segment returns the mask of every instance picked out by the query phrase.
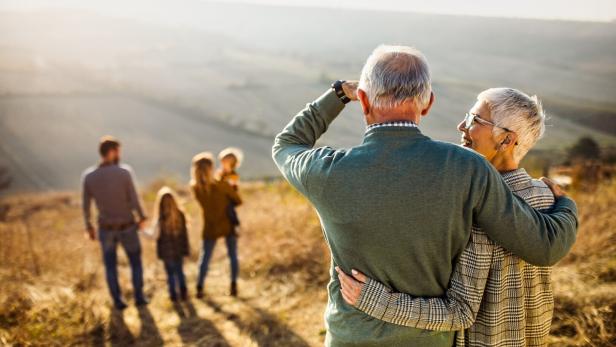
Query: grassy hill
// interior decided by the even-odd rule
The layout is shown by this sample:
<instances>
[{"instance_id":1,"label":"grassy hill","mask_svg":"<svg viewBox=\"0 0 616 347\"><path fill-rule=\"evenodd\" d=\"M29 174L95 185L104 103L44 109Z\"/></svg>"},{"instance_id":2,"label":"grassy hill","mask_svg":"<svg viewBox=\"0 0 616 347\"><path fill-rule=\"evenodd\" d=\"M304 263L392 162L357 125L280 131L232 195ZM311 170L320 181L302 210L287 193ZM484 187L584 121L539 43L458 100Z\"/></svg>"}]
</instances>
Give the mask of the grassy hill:
<instances>
[{"instance_id":1,"label":"grassy hill","mask_svg":"<svg viewBox=\"0 0 616 347\"><path fill-rule=\"evenodd\" d=\"M437 101L430 116L422 125L423 132L437 139L458 142L455 126L474 101L476 94L487 87L508 85L543 97L551 124L539 148L563 148L584 135L591 135L603 144L616 144L616 24L483 18L405 13L208 3L190 0L152 18L135 16L133 12L110 14L66 10L0 11L0 163L10 167L15 177L11 191L61 189L76 189L81 171L96 161L96 139L106 133L113 133L125 142L126 161L133 165L140 179L151 180L162 172L187 179L189 159L195 152L207 149L215 151L232 144L247 150L247 161L243 169L246 177L258 178L277 174L269 155L272 138L304 104L316 98L335 78L356 79L366 56L379 43L413 44L425 52L432 66ZM343 112L321 143L348 147L361 141L363 120L356 104ZM163 11L153 7L147 13Z\"/></svg>"},{"instance_id":2,"label":"grassy hill","mask_svg":"<svg viewBox=\"0 0 616 347\"><path fill-rule=\"evenodd\" d=\"M325 286L328 280L329 256L316 215L308 203L285 183L249 183L243 191L246 204L239 209L243 225L239 241L241 271L239 299L228 297L228 264L222 242L217 246L206 284L206 300L193 299L181 305L172 305L167 298L164 269L155 256L155 241L142 237L146 292L152 302L147 308L137 309L131 306L122 314L110 309L98 243L83 239L78 195L74 193L58 193L17 195L0 200L0 340L0 345L30 345L157 346L164 345L227 346L322 346L324 335L322 316L326 301ZM581 227L574 249L553 271L556 308L550 341L552 346L613 346L616 341L616 265L614 261L616 221L612 206L616 203L616 184L604 184L594 193L579 192L574 196L580 208ZM184 199L190 227L191 256L185 264L190 290L193 295L200 239L200 221L198 208L184 188L178 187ZM120 252L119 261L122 287L127 298L131 297L130 277L126 257ZM149 210L152 205L158 182L144 191L143 198Z\"/></svg>"}]
</instances>

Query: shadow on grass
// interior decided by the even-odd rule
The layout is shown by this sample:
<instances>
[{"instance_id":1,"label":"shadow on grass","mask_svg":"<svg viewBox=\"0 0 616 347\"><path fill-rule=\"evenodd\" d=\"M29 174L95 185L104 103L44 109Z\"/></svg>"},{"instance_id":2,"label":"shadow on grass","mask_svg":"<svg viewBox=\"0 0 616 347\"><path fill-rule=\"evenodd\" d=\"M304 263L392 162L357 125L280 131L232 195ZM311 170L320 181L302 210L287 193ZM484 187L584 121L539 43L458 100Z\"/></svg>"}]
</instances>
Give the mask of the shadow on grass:
<instances>
[{"instance_id":1,"label":"shadow on grass","mask_svg":"<svg viewBox=\"0 0 616 347\"><path fill-rule=\"evenodd\" d=\"M229 320L233 322L240 330L248 334L258 345L263 347L270 346L280 346L309 347L309 344L301 337L294 332L285 324L269 313L261 309L250 304L244 300L239 299L247 308L249 313L246 317L242 317L235 313L226 311L220 304L208 297L204 302L208 305L216 312L225 316Z\"/></svg>"},{"instance_id":2,"label":"shadow on grass","mask_svg":"<svg viewBox=\"0 0 616 347\"><path fill-rule=\"evenodd\" d=\"M190 300L181 303L177 302L172 305L180 318L180 323L178 327L178 332L184 345L192 345L214 347L228 347L230 346L218 329L214 325L213 323L200 317Z\"/></svg>"},{"instance_id":3,"label":"shadow on grass","mask_svg":"<svg viewBox=\"0 0 616 347\"><path fill-rule=\"evenodd\" d=\"M141 321L141 329L140 333L138 337L139 344L143 344L145 346L151 346L155 347L164 345L164 341L161 336L159 330L153 317L150 311L147 306L143 306L138 308L138 314Z\"/></svg>"},{"instance_id":4,"label":"shadow on grass","mask_svg":"<svg viewBox=\"0 0 616 347\"><path fill-rule=\"evenodd\" d=\"M109 322L106 335L103 327L94 329L91 333L91 339L89 345L99 347L105 346L105 335L108 336L110 346L149 346L158 347L164 345L164 341L161 336L154 319L147 307L140 307L138 310L138 315L141 321L141 330L138 336L133 336L124 319L124 311L115 309L111 309Z\"/></svg>"},{"instance_id":5,"label":"shadow on grass","mask_svg":"<svg viewBox=\"0 0 616 347\"><path fill-rule=\"evenodd\" d=\"M124 320L123 311L112 309L110 315L110 320L108 329L109 333L108 334L110 341L110 346L125 346L134 344L135 338L130 331Z\"/></svg>"}]
</instances>

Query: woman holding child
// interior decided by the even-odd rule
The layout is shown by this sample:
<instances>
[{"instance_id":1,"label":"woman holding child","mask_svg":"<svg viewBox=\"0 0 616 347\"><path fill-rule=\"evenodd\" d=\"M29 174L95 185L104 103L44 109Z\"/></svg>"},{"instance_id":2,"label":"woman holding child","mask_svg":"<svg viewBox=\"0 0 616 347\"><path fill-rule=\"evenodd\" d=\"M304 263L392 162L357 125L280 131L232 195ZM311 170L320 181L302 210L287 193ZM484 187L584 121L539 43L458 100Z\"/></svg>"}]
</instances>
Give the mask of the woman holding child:
<instances>
[{"instance_id":1,"label":"woman holding child","mask_svg":"<svg viewBox=\"0 0 616 347\"><path fill-rule=\"evenodd\" d=\"M218 174L219 180L215 176L214 158L210 152L203 152L196 155L192 162L192 177L190 185L194 195L202 209L203 217L203 228L202 232L203 248L200 256L197 286L197 297L202 298L204 294L204 281L207 274L208 265L218 238L224 237L231 266L231 278L230 295L237 296L237 279L239 272L239 266L237 254L237 237L235 229L239 223L234 208L242 203L237 191L237 183L233 186L228 182L228 178L233 178L233 182L237 182L238 177L235 170L239 163L240 156L231 152L231 155L235 156L234 165L222 165L228 169ZM224 158L220 160L225 163Z\"/></svg>"}]
</instances>

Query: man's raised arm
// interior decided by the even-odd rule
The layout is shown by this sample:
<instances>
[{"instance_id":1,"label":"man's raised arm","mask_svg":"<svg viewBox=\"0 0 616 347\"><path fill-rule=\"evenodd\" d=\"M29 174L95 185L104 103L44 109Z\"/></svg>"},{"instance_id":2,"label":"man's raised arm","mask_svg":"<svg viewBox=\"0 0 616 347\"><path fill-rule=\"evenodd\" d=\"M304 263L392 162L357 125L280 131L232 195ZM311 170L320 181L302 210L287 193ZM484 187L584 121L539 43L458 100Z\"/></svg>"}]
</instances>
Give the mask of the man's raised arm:
<instances>
[{"instance_id":1,"label":"man's raised arm","mask_svg":"<svg viewBox=\"0 0 616 347\"><path fill-rule=\"evenodd\" d=\"M316 100L308 105L298 113L276 138L272 150L272 156L277 166L285 178L297 189L306 196L309 190L307 181L310 174L315 168L315 164L336 151L327 147L312 149L318 139L327 129L330 124L344 108L344 104L331 88Z\"/></svg>"},{"instance_id":2,"label":"man's raised arm","mask_svg":"<svg viewBox=\"0 0 616 347\"><path fill-rule=\"evenodd\" d=\"M535 210L522 199L516 196L510 191L500 175L487 163L483 199L479 203L475 210L476 223L497 243L529 263L540 266L552 266L566 255L575 242L578 224L576 203L565 195L555 194L556 202L553 208L545 214Z\"/></svg>"}]
</instances>

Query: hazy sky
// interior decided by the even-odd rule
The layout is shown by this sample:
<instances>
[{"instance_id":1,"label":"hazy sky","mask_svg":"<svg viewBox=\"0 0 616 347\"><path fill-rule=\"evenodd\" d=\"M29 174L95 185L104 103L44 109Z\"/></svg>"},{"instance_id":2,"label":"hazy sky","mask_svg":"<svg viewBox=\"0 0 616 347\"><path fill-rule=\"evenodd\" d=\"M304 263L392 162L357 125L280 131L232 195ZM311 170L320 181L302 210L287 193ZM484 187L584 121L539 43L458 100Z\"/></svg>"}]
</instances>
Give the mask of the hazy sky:
<instances>
[{"instance_id":1,"label":"hazy sky","mask_svg":"<svg viewBox=\"0 0 616 347\"><path fill-rule=\"evenodd\" d=\"M616 0L518 0L514 1L496 0L399 0L217 0L217 2L242 2L274 5L336 7L393 10L448 14L508 17L540 18L547 19L563 19L599 21L611 21L616 20ZM157 6L168 7L179 7L190 6L190 2L183 1L129 0L0 0L0 8L74 7L98 10L105 12L119 12L123 9L134 9L142 6L147 13L147 7Z\"/></svg>"},{"instance_id":2,"label":"hazy sky","mask_svg":"<svg viewBox=\"0 0 616 347\"><path fill-rule=\"evenodd\" d=\"M546 18L551 19L569 19L603 21L610 21L616 19L616 0L517 0L513 1L497 0L434 0L430 1L422 0L301 0L222 0L229 2L243 2L305 6L308 4L312 6L329 6L377 9L400 10L431 13L472 15L506 17Z\"/></svg>"}]
</instances>

